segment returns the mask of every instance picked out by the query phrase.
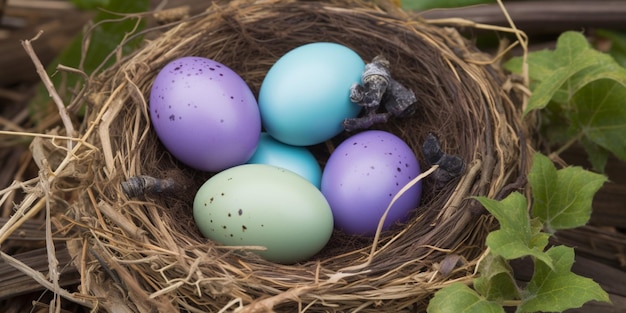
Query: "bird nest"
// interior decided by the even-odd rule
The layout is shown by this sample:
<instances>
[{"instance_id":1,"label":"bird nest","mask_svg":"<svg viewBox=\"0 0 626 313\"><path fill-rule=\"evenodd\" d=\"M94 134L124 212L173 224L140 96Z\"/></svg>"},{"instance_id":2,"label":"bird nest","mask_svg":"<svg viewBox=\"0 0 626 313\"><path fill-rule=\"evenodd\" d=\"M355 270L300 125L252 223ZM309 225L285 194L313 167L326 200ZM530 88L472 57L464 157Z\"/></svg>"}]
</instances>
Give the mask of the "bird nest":
<instances>
[{"instance_id":1,"label":"bird nest","mask_svg":"<svg viewBox=\"0 0 626 313\"><path fill-rule=\"evenodd\" d=\"M453 282L471 282L475 266L485 251L484 241L495 222L473 197L502 198L512 190L524 188L526 146L523 139L527 131L521 123L521 100L506 85L512 85L495 58L476 49L455 30L409 14L384 1L270 1L215 3L202 13L150 29L143 47L91 80L78 99L87 106L85 114L72 139L60 129L53 129L32 144L41 172L18 210L22 213L46 208L58 232L54 237L68 248L81 281L73 293L52 283L43 285L60 295L88 307L98 307L110 312L266 312L318 312L325 311L396 312L424 310L427 300L437 290ZM390 132L405 140L417 155L423 169L429 169L421 148L429 133L436 134L445 152L459 156L466 161L464 174L442 185L429 176L423 178L423 199L406 223L372 237L351 236L335 230L327 246L309 261L288 265L272 263L239 247L224 246L203 238L194 223L191 208L196 189L213 174L193 170L176 161L160 144L149 119L149 93L155 76L164 65L181 56L203 56L227 65L245 80L256 96L265 75L278 58L295 47L319 41L340 43L356 51L367 63L379 54L387 57L394 79L414 91L418 102L414 114L372 127ZM150 193L132 197L123 192L122 183L137 175L172 179L181 190L174 193ZM332 140L310 147L322 165L345 133ZM35 218L33 213L18 218Z\"/></svg>"}]
</instances>

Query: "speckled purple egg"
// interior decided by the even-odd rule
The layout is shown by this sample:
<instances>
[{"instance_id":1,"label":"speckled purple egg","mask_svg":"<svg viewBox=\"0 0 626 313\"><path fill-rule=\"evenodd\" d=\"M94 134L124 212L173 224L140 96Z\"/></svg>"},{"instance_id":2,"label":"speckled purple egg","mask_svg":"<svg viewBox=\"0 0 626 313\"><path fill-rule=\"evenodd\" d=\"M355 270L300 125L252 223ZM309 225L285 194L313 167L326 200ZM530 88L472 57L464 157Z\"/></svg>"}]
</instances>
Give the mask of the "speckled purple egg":
<instances>
[{"instance_id":1,"label":"speckled purple egg","mask_svg":"<svg viewBox=\"0 0 626 313\"><path fill-rule=\"evenodd\" d=\"M171 61L160 71L154 81L150 96L150 114L152 123L159 138L168 151L180 161L193 168L204 171L214 172L245 163L253 154L259 141L261 126L260 112L254 95L244 80L236 73L225 65L208 58L188 56Z\"/></svg>"},{"instance_id":2,"label":"speckled purple egg","mask_svg":"<svg viewBox=\"0 0 626 313\"><path fill-rule=\"evenodd\" d=\"M395 195L406 185L420 174L421 170L415 154L411 149L402 139L391 133L377 130L368 130L352 136L340 144L331 155L323 171L321 185L321 190L331 206L336 227L349 234L370 236L375 234L380 220ZM383 230L387 230L396 223L405 221L410 216L410 212L419 205L422 190L421 181L403 193L391 208L383 225Z\"/></svg>"}]
</instances>

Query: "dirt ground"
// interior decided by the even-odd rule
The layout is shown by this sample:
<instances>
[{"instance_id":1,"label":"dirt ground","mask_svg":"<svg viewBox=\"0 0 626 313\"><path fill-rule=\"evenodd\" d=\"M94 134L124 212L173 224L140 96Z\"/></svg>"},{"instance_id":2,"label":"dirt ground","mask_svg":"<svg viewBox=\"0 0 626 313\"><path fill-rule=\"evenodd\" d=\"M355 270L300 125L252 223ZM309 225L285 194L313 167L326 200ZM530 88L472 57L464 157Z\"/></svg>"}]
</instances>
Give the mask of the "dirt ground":
<instances>
[{"instance_id":1,"label":"dirt ground","mask_svg":"<svg viewBox=\"0 0 626 313\"><path fill-rule=\"evenodd\" d=\"M34 94L35 89L40 80L31 61L21 45L21 40L33 38L41 29L44 33L33 45L40 60L46 65L70 42L92 15L72 9L66 1L0 1L0 131L39 132L60 121L53 118L44 123L34 124L30 119L27 104ZM611 158L607 167L607 174L610 180L598 193L593 204L594 209L589 225L577 229L560 232L556 235L558 242L576 248L577 260L574 266L574 271L584 276L593 278L611 295L612 305L590 303L581 309L570 312L626 312L626 175L626 162ZM623 17L626 12L626 2L612 9L604 8L591 1L575 1L573 7L570 2L548 1L540 2L524 1L512 6L511 15L531 37L531 43L535 49L552 46L558 33L567 30L584 30L590 34L596 28L606 28L620 30L626 28ZM9 139L0 137L0 191L16 180L24 181L37 175L36 168L28 161L31 157L27 139ZM30 306L43 293L38 285L22 276L11 267L0 263L0 277L12 276L12 286L7 277L0 287L0 305L12 303L6 312L18 312ZM506 23L493 7L489 7L424 13L426 18L463 17L489 24ZM562 158L570 164L589 167L584 151L578 146L566 151ZM23 246L13 251L21 254L25 261L36 261L39 246ZM12 201L6 201L4 206L0 208L0 225L12 214ZM515 264L522 280L527 279L531 269L525 263ZM192 12L202 10L204 1L186 0L176 4L188 3L193 7ZM78 283L76 275L66 274L66 285ZM24 232L35 231L36 225L25 225ZM22 282L24 288L19 287L17 282ZM8 252L4 244L1 250ZM570 12L574 7L579 12Z\"/></svg>"}]
</instances>

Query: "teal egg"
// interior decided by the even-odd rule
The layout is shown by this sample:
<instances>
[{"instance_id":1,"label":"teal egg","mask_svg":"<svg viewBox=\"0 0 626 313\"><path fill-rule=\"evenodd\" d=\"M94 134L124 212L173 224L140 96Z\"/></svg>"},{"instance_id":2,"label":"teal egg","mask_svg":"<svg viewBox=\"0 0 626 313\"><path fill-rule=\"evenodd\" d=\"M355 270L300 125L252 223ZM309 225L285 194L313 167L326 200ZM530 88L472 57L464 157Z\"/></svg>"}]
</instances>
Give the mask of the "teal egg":
<instances>
[{"instance_id":1,"label":"teal egg","mask_svg":"<svg viewBox=\"0 0 626 313\"><path fill-rule=\"evenodd\" d=\"M354 51L344 45L328 42L316 42L297 47L279 58L266 74L259 91L258 103L264 128L271 136L280 141L291 145L304 146L317 144L332 138L343 131L342 123L344 119L356 117L362 108L349 100L350 88L354 83L361 83L361 77L365 64L361 57Z\"/></svg>"},{"instance_id":2,"label":"teal egg","mask_svg":"<svg viewBox=\"0 0 626 313\"><path fill-rule=\"evenodd\" d=\"M205 237L227 246L261 246L267 249L263 251L252 250L267 260L284 264L291 264L307 260L318 252L326 245L332 234L334 224L332 212L328 203L319 189L298 174L282 168L264 164L244 164L227 169L218 173L205 182L198 190L193 203L193 217L200 231Z\"/></svg>"},{"instance_id":3,"label":"teal egg","mask_svg":"<svg viewBox=\"0 0 626 313\"><path fill-rule=\"evenodd\" d=\"M322 171L315 157L306 147L289 145L278 141L266 133L262 133L256 149L252 157L246 162L250 164L266 164L275 166L290 170L298 174L306 179L319 189L321 181Z\"/></svg>"}]
</instances>

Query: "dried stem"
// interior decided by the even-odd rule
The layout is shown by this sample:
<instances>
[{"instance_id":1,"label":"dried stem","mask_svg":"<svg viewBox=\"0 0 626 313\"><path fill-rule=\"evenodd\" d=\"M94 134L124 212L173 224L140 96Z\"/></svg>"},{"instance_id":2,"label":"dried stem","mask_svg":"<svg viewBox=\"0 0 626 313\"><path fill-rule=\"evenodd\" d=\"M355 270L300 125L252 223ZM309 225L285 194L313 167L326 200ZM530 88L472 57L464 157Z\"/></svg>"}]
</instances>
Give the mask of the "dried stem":
<instances>
[{"instance_id":1,"label":"dried stem","mask_svg":"<svg viewBox=\"0 0 626 313\"><path fill-rule=\"evenodd\" d=\"M68 136L73 137L75 132L71 119L62 100L58 94L44 67L33 49L31 42L37 40L44 31L40 31L36 36L29 40L23 40L22 45L31 59L35 67L37 72L40 77L50 96L57 106L58 111L65 128ZM72 141L68 141L68 150L71 150L73 145Z\"/></svg>"},{"instance_id":2,"label":"dried stem","mask_svg":"<svg viewBox=\"0 0 626 313\"><path fill-rule=\"evenodd\" d=\"M550 152L549 158L554 161L558 163L559 156L565 151L571 147L580 140L584 136L584 132L579 132L579 133L572 137L568 139L568 141L561 146L555 151L551 153Z\"/></svg>"},{"instance_id":3,"label":"dried stem","mask_svg":"<svg viewBox=\"0 0 626 313\"><path fill-rule=\"evenodd\" d=\"M357 265L344 268L339 271L342 272L348 272L362 269L366 267L371 263L374 256L380 239L381 233L386 217L388 213L391 208L400 197L416 184L428 176L433 172L440 166L434 165L428 170L419 175L413 179L400 189L400 190L392 199L381 217L374 237L369 256L366 262L362 264Z\"/></svg>"},{"instance_id":4,"label":"dried stem","mask_svg":"<svg viewBox=\"0 0 626 313\"><path fill-rule=\"evenodd\" d=\"M517 38L517 39L520 44L523 51L522 60L522 77L524 86L529 86L529 82L528 57L528 38L526 34L517 28L513 20L503 4L502 0L498 0L497 2L506 19L507 22ZM522 108L525 112L528 102L529 95L523 94L523 99Z\"/></svg>"},{"instance_id":5,"label":"dried stem","mask_svg":"<svg viewBox=\"0 0 626 313\"><path fill-rule=\"evenodd\" d=\"M83 78L83 85L77 95L75 96L73 101L67 106L67 110L74 112L77 112L80 108L79 104L83 102L84 100L83 96L84 92L88 89L89 85L89 76L83 71L60 64L57 66L57 70L71 73L79 75Z\"/></svg>"},{"instance_id":6,"label":"dried stem","mask_svg":"<svg viewBox=\"0 0 626 313\"><path fill-rule=\"evenodd\" d=\"M59 263L56 255L56 251L52 237L51 210L51 203L50 186L48 183L49 168L46 159L43 160L43 166L40 170L41 185L44 193L45 205L46 208L45 213L45 235L46 247L48 262L48 268L49 278L51 281L54 289L52 289L54 296L51 301L50 306L50 312L60 313L61 309L61 305L59 293L61 288L59 284Z\"/></svg>"}]
</instances>

